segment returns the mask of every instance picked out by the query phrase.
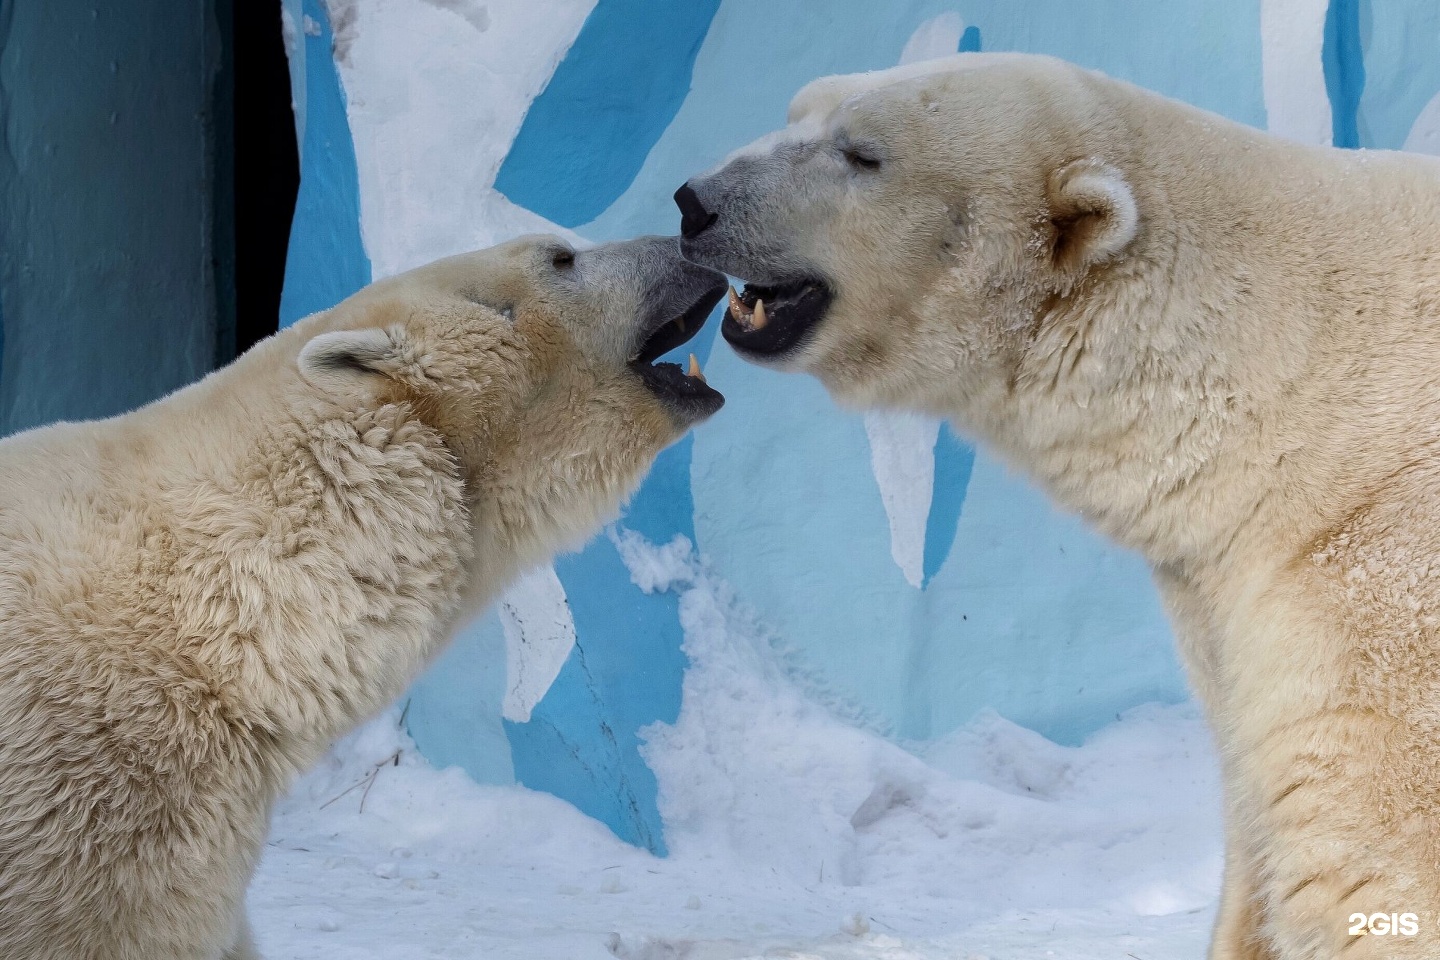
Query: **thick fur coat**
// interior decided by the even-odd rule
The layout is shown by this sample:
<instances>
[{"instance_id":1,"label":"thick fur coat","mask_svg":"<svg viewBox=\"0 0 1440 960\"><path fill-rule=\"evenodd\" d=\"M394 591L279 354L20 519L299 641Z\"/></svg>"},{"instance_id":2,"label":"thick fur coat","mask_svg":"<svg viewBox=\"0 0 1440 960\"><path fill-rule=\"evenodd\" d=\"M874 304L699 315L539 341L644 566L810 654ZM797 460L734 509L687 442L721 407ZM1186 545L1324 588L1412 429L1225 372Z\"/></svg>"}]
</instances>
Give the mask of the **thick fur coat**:
<instances>
[{"instance_id":1,"label":"thick fur coat","mask_svg":"<svg viewBox=\"0 0 1440 960\"><path fill-rule=\"evenodd\" d=\"M0 956L30 960L208 960L255 956L243 915L244 890L262 849L270 807L293 777L345 731L391 702L449 636L458 619L488 601L518 573L581 541L618 510L659 451L719 404L719 395L632 358L666 321L719 300L721 277L681 261L672 240L642 240L576 253L555 239L536 238L449 260L373 285L335 308L287 329L198 384L124 417L38 429L0 442Z\"/></svg>"},{"instance_id":2,"label":"thick fur coat","mask_svg":"<svg viewBox=\"0 0 1440 960\"><path fill-rule=\"evenodd\" d=\"M819 80L796 95L788 125L681 188L685 255L752 282L722 330L747 359L815 374L842 404L919 411L947 417L1112 537L1148 558L1220 749L1227 798L1227 865L1213 960L1433 960L1440 955L1440 162L1424 156L1302 147L1057 60L1017 55L968 55L884 72ZM1412 935L1349 933L1353 913L1416 914ZM755 324L755 300L768 298L764 326Z\"/></svg>"}]
</instances>

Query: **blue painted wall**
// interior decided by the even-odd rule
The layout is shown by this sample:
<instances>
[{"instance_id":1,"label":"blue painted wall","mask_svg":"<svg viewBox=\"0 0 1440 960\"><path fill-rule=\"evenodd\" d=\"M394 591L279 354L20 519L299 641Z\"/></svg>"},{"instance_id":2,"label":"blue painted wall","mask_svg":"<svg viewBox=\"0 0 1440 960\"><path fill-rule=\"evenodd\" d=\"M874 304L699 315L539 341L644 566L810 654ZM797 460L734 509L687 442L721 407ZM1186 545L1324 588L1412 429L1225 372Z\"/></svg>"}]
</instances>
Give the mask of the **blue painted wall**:
<instances>
[{"instance_id":1,"label":"blue painted wall","mask_svg":"<svg viewBox=\"0 0 1440 960\"><path fill-rule=\"evenodd\" d=\"M923 591L908 584L890 557L888 525L869 466L869 442L858 418L839 413L815 383L751 368L721 349L706 362L731 399L724 414L696 434L690 465L698 546L814 670L825 695L902 737L921 739L942 734L988 705L1055 738L1073 742L1137 700L1184 697L1165 624L1142 564L1110 549L982 458L982 501L966 500L976 453L944 429L936 446L936 491L927 511ZM1257 5L1241 2L1227 16L1169 11L1122 2L1027 4L1023 14L995 4L934 2L813 4L726 0L695 60L690 94L625 193L580 233L598 239L675 230L674 210L664 199L684 178L719 161L728 151L782 124L789 98L816 75L890 67L921 23L957 11L964 22L956 48L1021 49L1052 53L1099 67L1263 126ZM1223 77L1209 68L1217 48L1231 50ZM764 64L764 69L736 70L740 64Z\"/></svg>"},{"instance_id":2,"label":"blue painted wall","mask_svg":"<svg viewBox=\"0 0 1440 960\"><path fill-rule=\"evenodd\" d=\"M1329 0L1325 23L1322 57L1326 87L1332 110L1332 145L1352 149L1361 146L1359 126L1359 110L1365 82L1365 69L1362 42L1362 15L1368 20L1369 4L1363 0Z\"/></svg>"},{"instance_id":3,"label":"blue painted wall","mask_svg":"<svg viewBox=\"0 0 1440 960\"><path fill-rule=\"evenodd\" d=\"M215 296L210 244L211 166L207 152L211 86L219 66L214 25L204 7L185 0L138 0L120 5L73 0L0 0L0 311L4 346L0 353L0 435L53 421L104 416L130 409L189 382L211 369L216 350Z\"/></svg>"},{"instance_id":4,"label":"blue painted wall","mask_svg":"<svg viewBox=\"0 0 1440 960\"><path fill-rule=\"evenodd\" d=\"M334 35L321 0L303 0L297 22L314 24L312 30L302 30L305 101L303 128L296 131L302 159L302 174L291 231L280 310L280 326L286 326L314 312L328 308L370 282L371 270L360 235L360 205L355 153L346 116L345 96L331 55Z\"/></svg>"},{"instance_id":5,"label":"blue painted wall","mask_svg":"<svg viewBox=\"0 0 1440 960\"><path fill-rule=\"evenodd\" d=\"M620 524L660 543L686 535L782 640L804 687L850 716L906 740L942 736L988 706L1061 742L1076 742L1135 703L1186 696L1157 600L1139 558L1108 546L943 426L933 441L933 492L914 492L924 531L918 582L908 578L892 555L890 527L862 418L837 410L815 381L750 367L715 345L713 326L690 345L730 398L724 412L663 455ZM531 103L494 181L505 198L595 241L676 230L673 189L736 147L782 124L790 95L817 75L890 67L918 35L948 37L949 48L1050 52L1257 126L1268 122L1260 0L1171 5L1128 0L908 0L879 4L864 0L723 0L681 4L650 0L599 0L546 86ZM458 763L483 782L518 781L563 796L631 841L664 852L654 779L638 752L645 725L676 718L685 664L675 596L645 594L633 585L609 538L555 564L576 624L577 646L527 723L502 722L505 640L494 612L470 628L413 691L408 721L418 744L436 764ZM1329 105L1336 144L1397 147L1440 86L1440 9L1430 0L1308 0L1325 25L1323 45L1313 50L1314 95ZM287 301L299 312L325 306L369 277L355 222L354 164L325 31L305 39L304 175ZM323 25L317 3L305 0L305 11Z\"/></svg>"},{"instance_id":6,"label":"blue painted wall","mask_svg":"<svg viewBox=\"0 0 1440 960\"><path fill-rule=\"evenodd\" d=\"M975 458L975 450L956 435L948 424L942 424L932 452L935 458L933 488L925 529L922 589L928 587L949 556L957 535L961 511L968 491Z\"/></svg>"},{"instance_id":7,"label":"blue painted wall","mask_svg":"<svg viewBox=\"0 0 1440 960\"><path fill-rule=\"evenodd\" d=\"M1355 6L1361 57L1350 62L1361 83L1356 123L1359 146L1398 150L1405 142L1419 114L1440 89L1440 4L1432 0L1386 0L1377 4L1364 0L1350 0Z\"/></svg>"},{"instance_id":8,"label":"blue painted wall","mask_svg":"<svg viewBox=\"0 0 1440 960\"><path fill-rule=\"evenodd\" d=\"M689 93L692 64L719 4L719 0L607 0L597 5L540 98L534 101L494 184L508 198L565 227L579 226L605 211L632 182L650 148L660 138Z\"/></svg>"}]
</instances>

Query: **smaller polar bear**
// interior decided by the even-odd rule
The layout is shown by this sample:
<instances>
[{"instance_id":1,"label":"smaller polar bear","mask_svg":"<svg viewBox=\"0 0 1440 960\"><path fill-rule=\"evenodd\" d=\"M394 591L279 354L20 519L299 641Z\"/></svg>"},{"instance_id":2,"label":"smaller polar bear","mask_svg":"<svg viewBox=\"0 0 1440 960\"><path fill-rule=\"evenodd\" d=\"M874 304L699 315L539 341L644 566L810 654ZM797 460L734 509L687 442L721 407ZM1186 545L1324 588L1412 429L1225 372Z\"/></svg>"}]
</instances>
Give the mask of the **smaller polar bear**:
<instances>
[{"instance_id":1,"label":"smaller polar bear","mask_svg":"<svg viewBox=\"0 0 1440 960\"><path fill-rule=\"evenodd\" d=\"M634 489L658 452L722 405L723 397L673 364L651 362L695 334L724 292L723 276L681 260L673 238L649 238L577 252L555 238L527 238L492 250L451 258L374 285L278 334L199 383L122 418L41 428L0 442L0 957L30 960L209 960L256 956L243 915L243 892L262 849L270 807L291 780L336 738L395 698L462 619L522 572L590 536Z\"/></svg>"},{"instance_id":2,"label":"smaller polar bear","mask_svg":"<svg viewBox=\"0 0 1440 960\"><path fill-rule=\"evenodd\" d=\"M1216 960L1440 959L1440 163L1420 156L1305 148L1051 58L965 55L883 72L818 80L793 99L789 124L678 190L685 255L750 281L721 326L726 339L749 360L815 374L838 400L851 406L916 410L947 417L1045 485L1052 495L1149 560L1221 751L1228 806L1226 878L1211 955Z\"/></svg>"}]
</instances>

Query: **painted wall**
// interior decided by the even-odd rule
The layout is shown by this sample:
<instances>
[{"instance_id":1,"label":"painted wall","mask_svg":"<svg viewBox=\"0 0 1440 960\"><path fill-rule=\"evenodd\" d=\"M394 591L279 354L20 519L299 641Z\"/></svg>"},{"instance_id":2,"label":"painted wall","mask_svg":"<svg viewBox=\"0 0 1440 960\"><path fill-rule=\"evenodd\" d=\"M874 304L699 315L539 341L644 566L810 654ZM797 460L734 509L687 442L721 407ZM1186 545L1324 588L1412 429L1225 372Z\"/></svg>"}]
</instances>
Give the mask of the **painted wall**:
<instances>
[{"instance_id":1,"label":"painted wall","mask_svg":"<svg viewBox=\"0 0 1440 960\"><path fill-rule=\"evenodd\" d=\"M287 278L298 302L320 306L363 281L362 258L380 275L531 230L558 230L589 241L675 231L679 218L668 197L684 179L782 122L789 96L811 78L975 49L1045 52L1078 61L1245 122L1316 143L1440 151L1440 9L1430 0L1217 0L1203 4L1160 4L1131 0L896 0L710 0L683 4L654 0L351 0L285 0L293 60L307 84L298 111L306 146L298 238L321 236ZM1061 742L1074 743L1130 705L1186 697L1159 605L1139 559L1103 543L946 427L924 418L841 413L813 381L752 368L714 344L713 326L691 346L730 400L722 413L664 455L618 525L658 542L687 537L765 624L806 688L842 715L907 741L937 738L988 706ZM410 732L434 763L461 765L480 781L518 781L563 796L634 842L664 851L653 777L638 753L646 724L675 719L685 665L674 595L643 593L631 580L609 535L522 583L466 633L411 693ZM336 258L354 266L341 280L315 287Z\"/></svg>"},{"instance_id":2,"label":"painted wall","mask_svg":"<svg viewBox=\"0 0 1440 960\"><path fill-rule=\"evenodd\" d=\"M211 5L175 0L137 0L124 4L99 4L77 0L0 0L0 332L0 435L62 418L101 417L128 409L191 381L210 369L217 351L211 240L211 187L206 125L219 58Z\"/></svg>"}]
</instances>

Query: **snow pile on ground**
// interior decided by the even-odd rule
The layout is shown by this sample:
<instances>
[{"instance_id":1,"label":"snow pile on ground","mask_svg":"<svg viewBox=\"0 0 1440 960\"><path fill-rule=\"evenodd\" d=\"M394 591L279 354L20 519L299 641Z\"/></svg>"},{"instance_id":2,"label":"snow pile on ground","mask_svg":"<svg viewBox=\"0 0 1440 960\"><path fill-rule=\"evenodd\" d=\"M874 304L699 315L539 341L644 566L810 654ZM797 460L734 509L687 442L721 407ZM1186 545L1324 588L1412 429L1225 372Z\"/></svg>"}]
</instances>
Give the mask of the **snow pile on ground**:
<instances>
[{"instance_id":1,"label":"snow pile on ground","mask_svg":"<svg viewBox=\"0 0 1440 960\"><path fill-rule=\"evenodd\" d=\"M1061 747L991 714L940 742L904 749L854 724L806 693L780 644L704 567L683 538L659 548L630 533L611 534L641 589L678 591L690 668L678 722L649 729L645 757L657 774L671 857L662 861L623 843L557 798L518 787L479 787L458 771L429 768L402 731L400 707L349 737L281 803L249 901L261 948L270 957L360 958L465 957L528 960L738 960L761 957L893 960L1046 957L1158 960L1202 955L1221 865L1218 787L1210 745L1194 707L1143 707L1127 714L1079 748Z\"/></svg>"}]
</instances>

